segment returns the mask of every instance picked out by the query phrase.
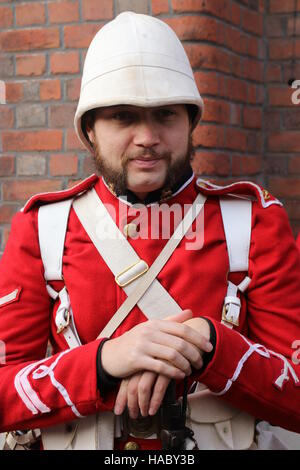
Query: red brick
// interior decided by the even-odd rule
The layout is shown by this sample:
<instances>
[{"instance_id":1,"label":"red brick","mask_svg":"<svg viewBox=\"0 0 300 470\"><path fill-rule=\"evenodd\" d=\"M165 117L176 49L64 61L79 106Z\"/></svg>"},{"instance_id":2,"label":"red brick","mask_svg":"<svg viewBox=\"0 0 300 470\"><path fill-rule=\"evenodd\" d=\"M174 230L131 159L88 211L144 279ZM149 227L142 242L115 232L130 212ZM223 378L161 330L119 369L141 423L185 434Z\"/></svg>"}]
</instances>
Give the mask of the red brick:
<instances>
[{"instance_id":1,"label":"red brick","mask_svg":"<svg viewBox=\"0 0 300 470\"><path fill-rule=\"evenodd\" d=\"M21 83L7 82L6 85L6 102L9 103L15 103L22 100L23 96L23 84Z\"/></svg>"},{"instance_id":2,"label":"red brick","mask_svg":"<svg viewBox=\"0 0 300 470\"><path fill-rule=\"evenodd\" d=\"M241 9L240 5L236 4L237 3L232 2L231 7L231 19L230 21L235 25L240 26L241 22Z\"/></svg>"},{"instance_id":3,"label":"red brick","mask_svg":"<svg viewBox=\"0 0 300 470\"><path fill-rule=\"evenodd\" d=\"M276 152L299 152L300 146L300 135L298 131L287 131L283 132L275 133L270 133L268 137L268 150Z\"/></svg>"},{"instance_id":4,"label":"red brick","mask_svg":"<svg viewBox=\"0 0 300 470\"><path fill-rule=\"evenodd\" d=\"M198 125L193 134L193 141L195 146L207 147L212 148L212 147L219 148L224 148L224 130L221 126L201 124L202 125Z\"/></svg>"},{"instance_id":5,"label":"red brick","mask_svg":"<svg viewBox=\"0 0 300 470\"><path fill-rule=\"evenodd\" d=\"M168 13L169 9L169 1L167 0L152 0L152 11L153 15L158 15L164 13Z\"/></svg>"},{"instance_id":6,"label":"red brick","mask_svg":"<svg viewBox=\"0 0 300 470\"><path fill-rule=\"evenodd\" d=\"M0 176L10 176L14 175L15 171L15 157L11 155L6 155L2 156L1 154L0 159Z\"/></svg>"},{"instance_id":7,"label":"red brick","mask_svg":"<svg viewBox=\"0 0 300 470\"><path fill-rule=\"evenodd\" d=\"M264 48L265 46L263 42L259 39L253 36L247 38L247 52L249 56L263 59L264 57Z\"/></svg>"},{"instance_id":8,"label":"red brick","mask_svg":"<svg viewBox=\"0 0 300 470\"><path fill-rule=\"evenodd\" d=\"M58 130L43 130L41 131L8 131L2 133L3 143L3 150L6 151L27 151L60 150L62 147L62 131Z\"/></svg>"},{"instance_id":9,"label":"red brick","mask_svg":"<svg viewBox=\"0 0 300 470\"><path fill-rule=\"evenodd\" d=\"M270 0L269 3L269 11L272 13L290 13L294 12L295 8L295 0ZM296 7L296 11L300 11L300 0L297 0Z\"/></svg>"},{"instance_id":10,"label":"red brick","mask_svg":"<svg viewBox=\"0 0 300 470\"><path fill-rule=\"evenodd\" d=\"M262 170L262 160L261 156L253 155L247 155L241 154L243 155L232 155L232 175L248 175L259 174Z\"/></svg>"},{"instance_id":11,"label":"red brick","mask_svg":"<svg viewBox=\"0 0 300 470\"><path fill-rule=\"evenodd\" d=\"M86 150L85 146L80 142L74 129L67 129L66 134L66 150L80 150L84 149Z\"/></svg>"},{"instance_id":12,"label":"red brick","mask_svg":"<svg viewBox=\"0 0 300 470\"><path fill-rule=\"evenodd\" d=\"M8 107L9 106L1 105L0 112L0 129L8 129L13 127L14 123L14 118L13 109Z\"/></svg>"},{"instance_id":13,"label":"red brick","mask_svg":"<svg viewBox=\"0 0 300 470\"><path fill-rule=\"evenodd\" d=\"M283 37L286 35L284 25L283 18L280 16L276 16L272 15L270 16L266 16L266 33L268 37Z\"/></svg>"},{"instance_id":14,"label":"red brick","mask_svg":"<svg viewBox=\"0 0 300 470\"><path fill-rule=\"evenodd\" d=\"M58 28L50 28L46 29L36 28L34 29L30 29L20 30L16 29L5 32L0 32L0 49L3 51L30 51L33 49L43 49L56 48L60 46L59 32Z\"/></svg>"},{"instance_id":15,"label":"red brick","mask_svg":"<svg viewBox=\"0 0 300 470\"><path fill-rule=\"evenodd\" d=\"M289 217L292 218L296 219L300 219L300 206L299 201L287 201L285 204L285 208L287 211Z\"/></svg>"},{"instance_id":16,"label":"red brick","mask_svg":"<svg viewBox=\"0 0 300 470\"><path fill-rule=\"evenodd\" d=\"M300 34L300 17L296 18L291 17L287 19L287 35L295 35L299 36Z\"/></svg>"},{"instance_id":17,"label":"red brick","mask_svg":"<svg viewBox=\"0 0 300 470\"><path fill-rule=\"evenodd\" d=\"M48 3L48 7L49 23L60 23L75 22L79 20L79 8L78 1L56 1Z\"/></svg>"},{"instance_id":18,"label":"red brick","mask_svg":"<svg viewBox=\"0 0 300 470\"><path fill-rule=\"evenodd\" d=\"M65 103L65 104L54 105L50 107L50 126L53 128L60 128L58 127L68 128L73 127L73 122L77 104L69 104Z\"/></svg>"},{"instance_id":19,"label":"red brick","mask_svg":"<svg viewBox=\"0 0 300 470\"><path fill-rule=\"evenodd\" d=\"M20 205L8 203L10 204L0 204L0 224L1 224L5 223L10 224L13 217L19 209L19 206Z\"/></svg>"},{"instance_id":20,"label":"red brick","mask_svg":"<svg viewBox=\"0 0 300 470\"><path fill-rule=\"evenodd\" d=\"M247 133L243 131L239 130L235 128L226 128L226 133L225 148L228 148L234 150L242 151L246 151L247 145Z\"/></svg>"},{"instance_id":21,"label":"red brick","mask_svg":"<svg viewBox=\"0 0 300 470\"><path fill-rule=\"evenodd\" d=\"M226 32L225 45L230 49L235 52L239 54L246 54L247 50L247 36L244 31L240 30L237 29L229 25L226 28Z\"/></svg>"},{"instance_id":22,"label":"red brick","mask_svg":"<svg viewBox=\"0 0 300 470\"><path fill-rule=\"evenodd\" d=\"M252 80L258 82L263 82L264 78L264 66L263 62L253 59L245 59L244 62L244 77L247 79Z\"/></svg>"},{"instance_id":23,"label":"red brick","mask_svg":"<svg viewBox=\"0 0 300 470\"><path fill-rule=\"evenodd\" d=\"M94 173L96 173L96 169L94 159L92 155L86 155L83 162L83 176L86 177Z\"/></svg>"},{"instance_id":24,"label":"red brick","mask_svg":"<svg viewBox=\"0 0 300 470\"><path fill-rule=\"evenodd\" d=\"M4 227L2 230L2 248L4 249L8 240L10 233L10 227Z\"/></svg>"},{"instance_id":25,"label":"red brick","mask_svg":"<svg viewBox=\"0 0 300 470\"><path fill-rule=\"evenodd\" d=\"M295 106L292 101L292 95L295 91L295 89L293 89L287 86L281 87L283 86L269 86L268 89L268 98L269 96L268 104L272 106Z\"/></svg>"},{"instance_id":26,"label":"red brick","mask_svg":"<svg viewBox=\"0 0 300 470\"><path fill-rule=\"evenodd\" d=\"M72 79L66 80L66 87L67 99L71 101L78 100L80 95L81 78L76 78Z\"/></svg>"},{"instance_id":27,"label":"red brick","mask_svg":"<svg viewBox=\"0 0 300 470\"><path fill-rule=\"evenodd\" d=\"M268 180L269 184L268 183L268 188L273 195L280 198L283 197L293 198L294 197L300 197L300 178L288 178L271 176Z\"/></svg>"},{"instance_id":28,"label":"red brick","mask_svg":"<svg viewBox=\"0 0 300 470\"><path fill-rule=\"evenodd\" d=\"M264 117L263 115L265 125L265 129L268 130L274 131L275 130L279 130L281 126L281 110L272 108L267 108L264 112Z\"/></svg>"},{"instance_id":29,"label":"red brick","mask_svg":"<svg viewBox=\"0 0 300 470\"><path fill-rule=\"evenodd\" d=\"M293 174L298 173L296 174L300 174L300 155L296 156L295 154L294 156L290 156L288 164L288 167L289 173Z\"/></svg>"},{"instance_id":30,"label":"red brick","mask_svg":"<svg viewBox=\"0 0 300 470\"><path fill-rule=\"evenodd\" d=\"M44 74L46 69L46 59L44 54L31 54L27 55L21 55L16 57L16 75L34 76L38 76Z\"/></svg>"},{"instance_id":31,"label":"red brick","mask_svg":"<svg viewBox=\"0 0 300 470\"><path fill-rule=\"evenodd\" d=\"M200 4L199 0L172 0L172 7L174 12L200 12Z\"/></svg>"},{"instance_id":32,"label":"red brick","mask_svg":"<svg viewBox=\"0 0 300 470\"><path fill-rule=\"evenodd\" d=\"M38 179L30 180L32 179L19 179L7 182L3 182L3 197L4 201L24 201L30 198L34 194L42 192L49 192L56 191L61 189L62 184L60 180Z\"/></svg>"},{"instance_id":33,"label":"red brick","mask_svg":"<svg viewBox=\"0 0 300 470\"><path fill-rule=\"evenodd\" d=\"M257 95L257 85L251 83L247 83L247 87L246 85L247 91L247 101L250 105L251 104L257 105L257 100L258 102Z\"/></svg>"},{"instance_id":34,"label":"red brick","mask_svg":"<svg viewBox=\"0 0 300 470\"><path fill-rule=\"evenodd\" d=\"M263 140L262 139L262 135L261 131L253 131L249 130L246 134L247 147L246 149L249 154L260 154L262 151L262 144Z\"/></svg>"},{"instance_id":35,"label":"red brick","mask_svg":"<svg viewBox=\"0 0 300 470\"><path fill-rule=\"evenodd\" d=\"M231 76L235 76L243 78L244 74L243 67L244 61L245 59L233 53L230 53L228 58L229 62L229 67Z\"/></svg>"},{"instance_id":36,"label":"red brick","mask_svg":"<svg viewBox=\"0 0 300 470\"><path fill-rule=\"evenodd\" d=\"M229 123L230 119L230 105L229 103L219 99L207 98L206 97L203 118L204 121L211 121L223 123Z\"/></svg>"},{"instance_id":37,"label":"red brick","mask_svg":"<svg viewBox=\"0 0 300 470\"><path fill-rule=\"evenodd\" d=\"M195 43L189 43L184 45L184 46L193 68L205 68L212 69L224 72L229 73L231 72L230 61L230 57L229 53L219 49L220 48L202 43L199 44Z\"/></svg>"},{"instance_id":38,"label":"red brick","mask_svg":"<svg viewBox=\"0 0 300 470\"><path fill-rule=\"evenodd\" d=\"M264 170L266 171L268 175L280 175L287 174L287 160L286 155L280 155L274 153L270 153L265 159L265 166Z\"/></svg>"},{"instance_id":39,"label":"red brick","mask_svg":"<svg viewBox=\"0 0 300 470\"><path fill-rule=\"evenodd\" d=\"M194 12L209 13L213 15L229 21L231 20L231 12L229 7L228 9L228 0L200 0L202 1L196 0L172 0L172 6L174 12Z\"/></svg>"},{"instance_id":40,"label":"red brick","mask_svg":"<svg viewBox=\"0 0 300 470\"><path fill-rule=\"evenodd\" d=\"M45 8L44 4L40 2L36 3L27 2L20 5L16 5L15 10L16 8L16 26L23 26L41 24L45 24Z\"/></svg>"},{"instance_id":41,"label":"red brick","mask_svg":"<svg viewBox=\"0 0 300 470\"><path fill-rule=\"evenodd\" d=\"M234 125L232 126L237 126L241 127L241 121L242 109L241 111L242 105L233 103L230 103L230 115L229 124Z\"/></svg>"},{"instance_id":42,"label":"red brick","mask_svg":"<svg viewBox=\"0 0 300 470\"><path fill-rule=\"evenodd\" d=\"M279 38L281 39L269 39L269 58L273 60L285 60L295 58L300 58L300 39L288 38L290 39L285 39Z\"/></svg>"},{"instance_id":43,"label":"red brick","mask_svg":"<svg viewBox=\"0 0 300 470\"><path fill-rule=\"evenodd\" d=\"M224 33L223 35L224 28L222 24L213 18L197 16L182 16L178 17L169 18L164 20L176 33L182 41L187 40L198 40L216 42L220 43L224 43Z\"/></svg>"},{"instance_id":44,"label":"red brick","mask_svg":"<svg viewBox=\"0 0 300 470\"><path fill-rule=\"evenodd\" d=\"M76 51L69 52L56 52L50 55L50 69L52 74L70 73L74 74L80 72L79 57L79 53Z\"/></svg>"},{"instance_id":45,"label":"red brick","mask_svg":"<svg viewBox=\"0 0 300 470\"><path fill-rule=\"evenodd\" d=\"M263 119L262 110L261 108L245 107L243 111L243 124L245 128L261 129L262 127L262 123Z\"/></svg>"},{"instance_id":46,"label":"red brick","mask_svg":"<svg viewBox=\"0 0 300 470\"><path fill-rule=\"evenodd\" d=\"M196 152L195 156L193 160L192 165L194 171L196 175L216 175L225 176L229 174L230 170L230 158L228 154L222 153L200 152Z\"/></svg>"},{"instance_id":47,"label":"red brick","mask_svg":"<svg viewBox=\"0 0 300 470\"><path fill-rule=\"evenodd\" d=\"M233 78L229 78L227 81L227 95L229 99L233 101L237 101L246 102L247 100L247 85L245 82L238 79Z\"/></svg>"},{"instance_id":48,"label":"red brick","mask_svg":"<svg viewBox=\"0 0 300 470\"><path fill-rule=\"evenodd\" d=\"M0 28L9 28L13 23L13 16L12 7L2 6L0 8Z\"/></svg>"},{"instance_id":49,"label":"red brick","mask_svg":"<svg viewBox=\"0 0 300 470\"><path fill-rule=\"evenodd\" d=\"M282 75L281 71L281 67L279 64L273 63L267 63L266 65L266 69L265 78L267 82L280 82L282 79L281 75Z\"/></svg>"},{"instance_id":50,"label":"red brick","mask_svg":"<svg viewBox=\"0 0 300 470\"><path fill-rule=\"evenodd\" d=\"M77 155L65 154L50 155L50 160L49 167L51 176L67 176L76 175L78 170L78 159Z\"/></svg>"},{"instance_id":51,"label":"red brick","mask_svg":"<svg viewBox=\"0 0 300 470\"><path fill-rule=\"evenodd\" d=\"M107 0L100 2L97 0L84 0L82 3L82 15L84 20L90 20L109 19L113 19L113 0Z\"/></svg>"},{"instance_id":52,"label":"red brick","mask_svg":"<svg viewBox=\"0 0 300 470\"><path fill-rule=\"evenodd\" d=\"M257 35L262 36L263 30L263 15L260 13L253 11L249 9L244 9L242 13L242 25L243 29L251 33L253 33Z\"/></svg>"},{"instance_id":53,"label":"red brick","mask_svg":"<svg viewBox=\"0 0 300 470\"><path fill-rule=\"evenodd\" d=\"M283 78L284 82L288 83L288 82L291 78L294 79L298 77L299 80L300 74L300 63L286 63L288 64L284 64L283 71Z\"/></svg>"},{"instance_id":54,"label":"red brick","mask_svg":"<svg viewBox=\"0 0 300 470\"><path fill-rule=\"evenodd\" d=\"M200 92L200 94L206 94L217 95L218 93L219 83L219 79L217 75L213 72L199 71L194 73L195 79Z\"/></svg>"},{"instance_id":55,"label":"red brick","mask_svg":"<svg viewBox=\"0 0 300 470\"><path fill-rule=\"evenodd\" d=\"M64 43L67 48L87 48L95 35L99 30L102 25L98 24L93 24L85 23L87 24L70 25L64 26Z\"/></svg>"},{"instance_id":56,"label":"red brick","mask_svg":"<svg viewBox=\"0 0 300 470\"><path fill-rule=\"evenodd\" d=\"M300 125L300 118L299 105L298 105L293 108L295 109L290 109L287 111L281 111L281 115L283 119L283 123L284 127L283 128L288 130L289 129L299 129Z\"/></svg>"},{"instance_id":57,"label":"red brick","mask_svg":"<svg viewBox=\"0 0 300 470\"><path fill-rule=\"evenodd\" d=\"M61 99L61 84L60 80L56 79L52 79L54 80L44 80L40 82L40 100L42 101L59 100Z\"/></svg>"}]
</instances>

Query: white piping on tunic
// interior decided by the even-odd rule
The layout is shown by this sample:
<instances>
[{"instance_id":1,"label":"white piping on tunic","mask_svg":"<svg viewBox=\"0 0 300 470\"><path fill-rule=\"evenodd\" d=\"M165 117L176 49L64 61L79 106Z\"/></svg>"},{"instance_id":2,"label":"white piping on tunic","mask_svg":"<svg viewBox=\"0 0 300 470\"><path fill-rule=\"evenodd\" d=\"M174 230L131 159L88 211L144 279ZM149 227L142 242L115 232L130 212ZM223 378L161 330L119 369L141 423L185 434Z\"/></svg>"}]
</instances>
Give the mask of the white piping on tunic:
<instances>
[{"instance_id":1,"label":"white piping on tunic","mask_svg":"<svg viewBox=\"0 0 300 470\"><path fill-rule=\"evenodd\" d=\"M72 350L67 350L60 353L54 362L49 366L43 365L44 362L50 358L46 358L33 364L28 365L22 369L16 374L14 382L17 392L28 409L34 414L38 414L38 412L45 413L52 411L46 404L42 402L32 387L28 380L28 375L36 368L32 375L35 380L49 376L53 385L63 397L68 406L72 409L73 413L78 417L83 417L72 402L68 393L64 386L56 380L53 370L63 356Z\"/></svg>"},{"instance_id":2,"label":"white piping on tunic","mask_svg":"<svg viewBox=\"0 0 300 470\"><path fill-rule=\"evenodd\" d=\"M226 186L221 186L217 185L205 180L198 178L196 182L198 184L203 182L212 187L213 188L208 188L206 189L219 190L226 189L240 185L247 184L255 188L259 193L261 200L262 205L265 209L266 208L273 204L276 204L282 206L284 205L277 199L276 198L273 200L266 202L264 198L263 193L260 187L254 183L249 181L245 181L233 183ZM227 194L230 195L236 196L235 194Z\"/></svg>"},{"instance_id":3,"label":"white piping on tunic","mask_svg":"<svg viewBox=\"0 0 300 470\"><path fill-rule=\"evenodd\" d=\"M32 388L27 378L29 374L33 369L46 360L47 359L42 360L29 365L22 369L16 374L14 382L15 387L20 397L28 409L34 414L38 414L39 410L42 413L46 413L51 411L39 398L35 391Z\"/></svg>"},{"instance_id":4,"label":"white piping on tunic","mask_svg":"<svg viewBox=\"0 0 300 470\"><path fill-rule=\"evenodd\" d=\"M73 402L72 402L68 393L64 386L59 382L55 378L53 370L62 356L70 352L72 350L66 350L59 354L59 355L56 359L50 366L42 365L33 373L32 377L37 380L45 377L48 375L50 378L53 385L59 392L62 396L67 404L72 410L75 415L80 418L83 417L79 412Z\"/></svg>"},{"instance_id":5,"label":"white piping on tunic","mask_svg":"<svg viewBox=\"0 0 300 470\"><path fill-rule=\"evenodd\" d=\"M260 344L253 344L248 341L242 334L241 336L249 346L248 350L242 357L238 363L234 373L231 378L227 382L225 388L219 392L211 392L215 395L219 396L223 395L230 389L233 384L238 378L240 374L245 363L254 352L256 352L262 356L269 359L273 355L279 358L283 361L284 365L284 369L281 370L281 374L274 383L276 387L282 390L284 383L289 380L289 372L293 379L296 386L300 386L300 382L293 368L285 357L280 354L267 349L266 347Z\"/></svg>"}]
</instances>

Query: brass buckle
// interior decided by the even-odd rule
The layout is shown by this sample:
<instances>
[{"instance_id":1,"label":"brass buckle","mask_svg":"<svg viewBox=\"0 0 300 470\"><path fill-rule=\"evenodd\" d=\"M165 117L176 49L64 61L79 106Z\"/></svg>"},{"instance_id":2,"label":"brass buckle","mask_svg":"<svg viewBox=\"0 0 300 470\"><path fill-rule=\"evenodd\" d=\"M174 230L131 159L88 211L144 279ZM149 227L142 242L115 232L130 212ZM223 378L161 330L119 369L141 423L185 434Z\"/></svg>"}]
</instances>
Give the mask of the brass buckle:
<instances>
[{"instance_id":1,"label":"brass buckle","mask_svg":"<svg viewBox=\"0 0 300 470\"><path fill-rule=\"evenodd\" d=\"M222 320L227 323L231 324L235 326L239 326L239 320L235 321L231 319L228 319L226 316L226 307L227 306L223 305L222 314Z\"/></svg>"},{"instance_id":2,"label":"brass buckle","mask_svg":"<svg viewBox=\"0 0 300 470\"><path fill-rule=\"evenodd\" d=\"M122 415L123 433L123 438L127 439L131 436L137 438L147 439L154 434L159 435L160 423L159 414L152 416L142 417L140 414L137 419L130 418L127 408Z\"/></svg>"},{"instance_id":3,"label":"brass buckle","mask_svg":"<svg viewBox=\"0 0 300 470\"><path fill-rule=\"evenodd\" d=\"M135 263L131 265L115 276L115 280L118 286L123 287L127 286L129 284L140 277L141 276L150 269L149 268L148 264L145 261L141 260L140 260ZM127 281L122 283L119 279L122 275L131 270L134 266L138 265L141 261L143 261L145 264L145 269L139 273L138 273Z\"/></svg>"},{"instance_id":4,"label":"brass buckle","mask_svg":"<svg viewBox=\"0 0 300 470\"><path fill-rule=\"evenodd\" d=\"M70 313L68 309L65 313L66 313L66 324L64 325L59 326L57 330L57 334L60 334L63 330L69 326L70 320Z\"/></svg>"}]
</instances>

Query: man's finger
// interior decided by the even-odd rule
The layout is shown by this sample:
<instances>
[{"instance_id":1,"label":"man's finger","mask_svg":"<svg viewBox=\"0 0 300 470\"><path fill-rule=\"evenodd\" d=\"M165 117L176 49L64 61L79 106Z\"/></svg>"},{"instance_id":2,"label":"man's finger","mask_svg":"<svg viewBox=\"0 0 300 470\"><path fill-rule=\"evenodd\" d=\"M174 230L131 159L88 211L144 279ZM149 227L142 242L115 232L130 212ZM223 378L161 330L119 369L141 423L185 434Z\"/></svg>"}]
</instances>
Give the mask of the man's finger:
<instances>
[{"instance_id":1,"label":"man's finger","mask_svg":"<svg viewBox=\"0 0 300 470\"><path fill-rule=\"evenodd\" d=\"M119 389L118 394L116 398L114 409L114 413L117 415L121 415L124 411L127 405L127 395L128 379L123 379L121 382Z\"/></svg>"},{"instance_id":2,"label":"man's finger","mask_svg":"<svg viewBox=\"0 0 300 470\"><path fill-rule=\"evenodd\" d=\"M179 313L171 316L165 317L164 321L165 320L172 321L181 323L193 318L193 314L192 310L188 309L185 309Z\"/></svg>"},{"instance_id":3,"label":"man's finger","mask_svg":"<svg viewBox=\"0 0 300 470\"><path fill-rule=\"evenodd\" d=\"M157 379L153 389L151 400L150 399L149 414L151 416L156 414L161 404L168 386L170 379L167 377L160 375Z\"/></svg>"},{"instance_id":4,"label":"man's finger","mask_svg":"<svg viewBox=\"0 0 300 470\"><path fill-rule=\"evenodd\" d=\"M148 416L149 405L151 397L152 391L152 389L157 377L157 374L148 371L143 373L139 382L138 389L138 403L140 411L142 416Z\"/></svg>"}]
</instances>

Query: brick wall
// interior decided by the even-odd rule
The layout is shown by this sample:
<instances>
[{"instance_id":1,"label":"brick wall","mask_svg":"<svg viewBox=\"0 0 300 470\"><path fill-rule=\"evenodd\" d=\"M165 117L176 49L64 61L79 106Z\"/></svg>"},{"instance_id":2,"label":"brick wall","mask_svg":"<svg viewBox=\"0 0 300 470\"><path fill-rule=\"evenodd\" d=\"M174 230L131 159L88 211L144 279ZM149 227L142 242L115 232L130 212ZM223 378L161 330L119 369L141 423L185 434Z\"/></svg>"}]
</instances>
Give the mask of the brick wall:
<instances>
[{"instance_id":1,"label":"brick wall","mask_svg":"<svg viewBox=\"0 0 300 470\"><path fill-rule=\"evenodd\" d=\"M196 78L205 102L204 119L195 131L194 140L197 150L193 165L196 173L219 182L228 182L243 179L251 180L266 186L285 202L295 231L300 230L300 171L299 154L300 140L296 125L300 123L299 108L291 103L291 89L288 82L293 64L295 77L300 80L300 18L293 15L295 5L300 9L300 0L108 0L16 1L0 0L0 78L6 85L6 105L0 105L0 179L1 188L0 219L1 252L7 240L12 216L33 193L63 189L93 172L91 158L77 140L73 126L73 118L79 93L80 79L86 48L97 30L121 11L129 9L158 16L172 26L184 43L194 69Z\"/></svg>"},{"instance_id":2,"label":"brick wall","mask_svg":"<svg viewBox=\"0 0 300 470\"><path fill-rule=\"evenodd\" d=\"M266 98L264 112L264 130L265 148L264 146L266 182L271 191L283 201L288 212L295 234L300 232L300 135L299 131L300 121L300 101L298 105L292 103L292 94L295 90L289 85L296 79L300 80L300 0L270 0L265 18L265 25L266 41L268 45L268 52L265 71L265 90Z\"/></svg>"}]
</instances>

